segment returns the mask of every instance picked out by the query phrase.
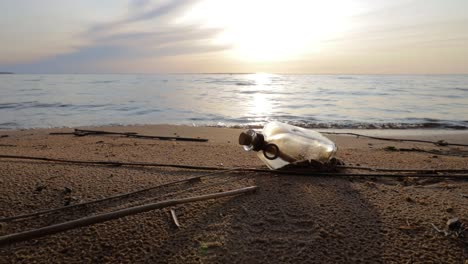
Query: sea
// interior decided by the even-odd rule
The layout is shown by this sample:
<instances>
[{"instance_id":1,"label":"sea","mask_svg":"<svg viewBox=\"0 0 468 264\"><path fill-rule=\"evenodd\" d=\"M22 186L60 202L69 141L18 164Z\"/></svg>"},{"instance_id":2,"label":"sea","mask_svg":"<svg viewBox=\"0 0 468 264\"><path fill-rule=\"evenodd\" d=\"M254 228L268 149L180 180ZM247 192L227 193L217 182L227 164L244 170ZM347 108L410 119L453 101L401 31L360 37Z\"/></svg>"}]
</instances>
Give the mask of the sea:
<instances>
[{"instance_id":1,"label":"sea","mask_svg":"<svg viewBox=\"0 0 468 264\"><path fill-rule=\"evenodd\" d=\"M0 129L14 129L120 125L179 124L196 126L247 127L259 127L267 122L275 120L309 128L390 129L468 129L468 75L299 75L258 73L254 74L60 74L51 75L35 74L0 74Z\"/></svg>"}]
</instances>

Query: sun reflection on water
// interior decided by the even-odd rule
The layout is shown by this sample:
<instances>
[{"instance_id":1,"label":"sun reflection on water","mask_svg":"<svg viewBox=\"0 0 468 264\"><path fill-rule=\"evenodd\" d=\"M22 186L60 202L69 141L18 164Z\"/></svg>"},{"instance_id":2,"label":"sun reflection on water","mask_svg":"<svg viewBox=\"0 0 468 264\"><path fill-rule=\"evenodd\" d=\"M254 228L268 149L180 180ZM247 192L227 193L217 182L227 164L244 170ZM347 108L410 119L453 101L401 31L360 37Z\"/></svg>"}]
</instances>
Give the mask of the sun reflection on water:
<instances>
[{"instance_id":1,"label":"sun reflection on water","mask_svg":"<svg viewBox=\"0 0 468 264\"><path fill-rule=\"evenodd\" d=\"M253 120L251 121L266 121L264 117L270 116L273 111L273 104L271 98L271 94L264 93L270 91L275 88L272 87L271 78L275 75L266 73L257 73L248 76L249 80L253 81L256 85L250 87L251 91L247 100L247 116Z\"/></svg>"}]
</instances>

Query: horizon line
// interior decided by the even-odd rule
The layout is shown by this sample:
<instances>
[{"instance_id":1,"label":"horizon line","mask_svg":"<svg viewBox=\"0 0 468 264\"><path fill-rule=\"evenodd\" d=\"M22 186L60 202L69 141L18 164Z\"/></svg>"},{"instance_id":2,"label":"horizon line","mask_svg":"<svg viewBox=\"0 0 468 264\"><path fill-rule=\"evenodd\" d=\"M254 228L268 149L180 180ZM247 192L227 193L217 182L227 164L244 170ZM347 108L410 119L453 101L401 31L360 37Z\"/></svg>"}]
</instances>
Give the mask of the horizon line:
<instances>
[{"instance_id":1,"label":"horizon line","mask_svg":"<svg viewBox=\"0 0 468 264\"><path fill-rule=\"evenodd\" d=\"M74 74L78 75L81 74L85 75L86 74L90 75L94 74L111 75L113 74L118 75L188 75L192 74L207 75L242 75L261 74L284 75L468 75L468 72L464 73L292 73L270 72L165 72L156 72L152 73L132 72L80 72L82 73L74 72L65 73L49 72L40 73L34 72L16 72L0 71L0 75L13 75L32 74L61 75Z\"/></svg>"}]
</instances>

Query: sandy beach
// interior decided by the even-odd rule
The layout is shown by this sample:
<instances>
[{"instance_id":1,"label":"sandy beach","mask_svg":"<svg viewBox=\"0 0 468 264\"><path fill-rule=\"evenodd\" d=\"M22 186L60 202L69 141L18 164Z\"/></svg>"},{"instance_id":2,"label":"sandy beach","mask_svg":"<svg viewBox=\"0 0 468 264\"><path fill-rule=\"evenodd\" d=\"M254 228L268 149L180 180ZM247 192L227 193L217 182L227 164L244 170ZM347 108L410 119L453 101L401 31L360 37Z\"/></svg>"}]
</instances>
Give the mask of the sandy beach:
<instances>
[{"instance_id":1,"label":"sandy beach","mask_svg":"<svg viewBox=\"0 0 468 264\"><path fill-rule=\"evenodd\" d=\"M468 231L458 237L437 232L433 225L444 231L448 220L456 217L468 227L468 181L457 179L354 177L276 175L257 172L225 172L215 176L205 177L199 182L189 182L156 189L128 197L10 222L0 223L1 236L145 203L225 191L254 185L260 187L256 193L186 204L139 214L10 245L0 247L0 263L299 263L468 263ZM162 125L101 127L95 129L123 132L130 131L148 135L208 138L209 142L185 142L130 138L108 135L94 135L79 137L71 135L49 135L50 132L72 132L70 128L51 129L9 130L0 131L0 153L4 155L23 155L63 159L133 162L151 162L202 166L267 168L253 153L245 152L238 144L240 129ZM172 168L64 164L50 162L0 159L0 218L80 203L208 173L204 171ZM414 169L468 169L467 148L406 142L384 141L344 135L326 135L338 145L337 156L348 165L368 167ZM468 131L421 131L417 130L383 131L362 130L361 133L468 144ZM174 225L170 210L175 209L181 227ZM417 148L433 152L390 151L399 148L408 149ZM466 156L444 155L456 153Z\"/></svg>"}]
</instances>

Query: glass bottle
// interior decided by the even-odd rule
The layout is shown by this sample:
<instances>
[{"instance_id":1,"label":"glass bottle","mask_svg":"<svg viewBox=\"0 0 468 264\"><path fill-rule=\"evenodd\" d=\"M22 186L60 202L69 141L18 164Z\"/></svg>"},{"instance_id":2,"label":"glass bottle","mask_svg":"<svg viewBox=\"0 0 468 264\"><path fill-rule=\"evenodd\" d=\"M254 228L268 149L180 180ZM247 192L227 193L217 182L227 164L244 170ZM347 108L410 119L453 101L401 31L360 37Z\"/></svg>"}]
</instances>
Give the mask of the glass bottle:
<instances>
[{"instance_id":1,"label":"glass bottle","mask_svg":"<svg viewBox=\"0 0 468 264\"><path fill-rule=\"evenodd\" d=\"M315 131L275 121L266 124L260 133L253 130L249 130L240 134L238 143L242 145L246 151L256 151L259 158L271 169L277 169L285 166L291 163L306 160L315 160L321 162L327 162L333 157L337 149L336 145L326 137Z\"/></svg>"}]
</instances>

